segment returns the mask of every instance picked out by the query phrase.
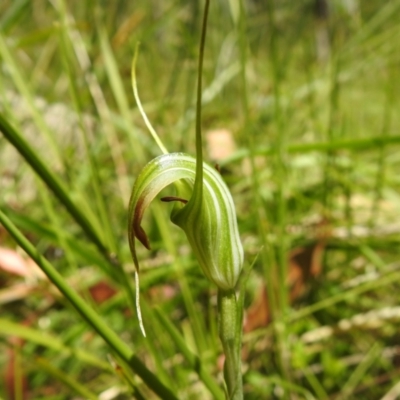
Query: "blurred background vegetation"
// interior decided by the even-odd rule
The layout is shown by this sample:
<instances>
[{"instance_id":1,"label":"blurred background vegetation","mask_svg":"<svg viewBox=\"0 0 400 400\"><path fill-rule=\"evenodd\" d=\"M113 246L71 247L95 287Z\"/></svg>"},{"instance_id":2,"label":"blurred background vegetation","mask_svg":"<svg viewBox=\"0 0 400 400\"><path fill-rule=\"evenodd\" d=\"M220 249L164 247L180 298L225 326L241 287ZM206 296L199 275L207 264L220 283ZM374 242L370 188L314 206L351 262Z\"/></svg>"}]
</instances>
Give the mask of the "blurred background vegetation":
<instances>
[{"instance_id":1,"label":"blurred background vegetation","mask_svg":"<svg viewBox=\"0 0 400 400\"><path fill-rule=\"evenodd\" d=\"M235 200L248 266L257 257L247 285L243 362L246 399L396 399L400 395L399 296L400 192L400 0L320 0L212 0L204 64L203 121L206 161L218 164ZM147 132L132 96L131 63L136 42L141 42L137 70L139 92L147 115L169 150L194 154L194 101L199 37L203 1L153 0L120 1L4 0L0 3L0 113L21 133L35 154L63 183L72 202L81 210L104 247L101 252L61 201L4 136L0 134L0 208L81 295L91 304L155 374L182 399L213 398L183 357L158 314L170 320L218 383L222 383L221 354L216 322L216 290L203 278L181 232L168 222L170 206L159 202L145 217L144 225L152 243L151 253L139 246L145 323L149 338L143 339L126 290L133 284L133 267L127 241L127 202L138 171L160 151ZM104 343L84 323L0 225L0 399L130 399L134 386L147 398L154 398L137 377L121 372Z\"/></svg>"}]
</instances>

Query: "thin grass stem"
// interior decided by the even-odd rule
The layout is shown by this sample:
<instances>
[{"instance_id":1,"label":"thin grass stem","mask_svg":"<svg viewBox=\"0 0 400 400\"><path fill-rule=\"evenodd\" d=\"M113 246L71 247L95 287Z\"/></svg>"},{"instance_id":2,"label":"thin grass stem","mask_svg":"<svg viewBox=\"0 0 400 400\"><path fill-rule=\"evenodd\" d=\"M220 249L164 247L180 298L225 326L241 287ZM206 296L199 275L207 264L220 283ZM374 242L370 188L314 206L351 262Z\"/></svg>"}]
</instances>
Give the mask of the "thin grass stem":
<instances>
[{"instance_id":1,"label":"thin grass stem","mask_svg":"<svg viewBox=\"0 0 400 400\"><path fill-rule=\"evenodd\" d=\"M137 43L135 49L134 55L131 68L131 77L132 85L134 96L136 102L140 113L144 121L154 140L159 147L163 154L168 154L168 151L162 142L160 138L155 130L151 124L147 116L141 103L137 88L136 67L139 50L139 43Z\"/></svg>"},{"instance_id":2,"label":"thin grass stem","mask_svg":"<svg viewBox=\"0 0 400 400\"><path fill-rule=\"evenodd\" d=\"M85 303L82 299L68 284L52 265L42 256L38 252L9 219L0 208L0 222L26 253L34 260L47 276L52 283L58 288L63 295L80 315L88 324L94 330L99 334L117 356L142 378L145 383L156 393L163 399L177 400L176 396L152 373L118 336L92 308Z\"/></svg>"}]
</instances>

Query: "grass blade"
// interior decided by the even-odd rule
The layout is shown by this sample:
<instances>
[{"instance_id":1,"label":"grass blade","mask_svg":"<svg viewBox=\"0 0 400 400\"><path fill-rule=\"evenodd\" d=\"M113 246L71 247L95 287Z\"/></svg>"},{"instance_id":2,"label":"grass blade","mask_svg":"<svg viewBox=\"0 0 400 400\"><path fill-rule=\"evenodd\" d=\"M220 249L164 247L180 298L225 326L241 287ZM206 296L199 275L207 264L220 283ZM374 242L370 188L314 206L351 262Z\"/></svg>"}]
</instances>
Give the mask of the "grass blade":
<instances>
[{"instance_id":1,"label":"grass blade","mask_svg":"<svg viewBox=\"0 0 400 400\"><path fill-rule=\"evenodd\" d=\"M137 373L148 386L163 399L176 399L175 395L161 382L158 379L132 352L129 348L106 323L67 283L52 265L43 257L38 252L33 246L12 223L0 209L0 221L13 238L38 265L52 282L69 301L82 318L98 333L114 352L121 358L123 362L130 366L135 373Z\"/></svg>"},{"instance_id":2,"label":"grass blade","mask_svg":"<svg viewBox=\"0 0 400 400\"><path fill-rule=\"evenodd\" d=\"M155 308L155 313L161 324L165 328L179 350L183 355L185 359L190 365L192 369L196 371L199 377L212 394L214 399L221 400L224 398L223 393L212 377L208 373L202 365L201 360L194 354L189 350L184 340L179 332L171 322L164 315L162 310L158 308Z\"/></svg>"},{"instance_id":3,"label":"grass blade","mask_svg":"<svg viewBox=\"0 0 400 400\"><path fill-rule=\"evenodd\" d=\"M108 256L108 251L103 243L103 239L100 234L86 216L75 204L70 197L67 189L58 177L51 171L17 130L9 123L4 114L0 113L0 130L6 138L15 148L28 163L47 186L65 207L70 214L81 227L90 239L99 249L103 254Z\"/></svg>"},{"instance_id":4,"label":"grass blade","mask_svg":"<svg viewBox=\"0 0 400 400\"><path fill-rule=\"evenodd\" d=\"M75 349L67 346L58 338L41 330L36 329L24 326L20 324L12 322L8 320L0 318L0 335L9 336L16 336L24 339L32 343L49 348L59 353L64 354L67 356L72 355L84 362L97 368L100 368L106 371L113 372L113 369L110 364L104 361L82 349Z\"/></svg>"}]
</instances>

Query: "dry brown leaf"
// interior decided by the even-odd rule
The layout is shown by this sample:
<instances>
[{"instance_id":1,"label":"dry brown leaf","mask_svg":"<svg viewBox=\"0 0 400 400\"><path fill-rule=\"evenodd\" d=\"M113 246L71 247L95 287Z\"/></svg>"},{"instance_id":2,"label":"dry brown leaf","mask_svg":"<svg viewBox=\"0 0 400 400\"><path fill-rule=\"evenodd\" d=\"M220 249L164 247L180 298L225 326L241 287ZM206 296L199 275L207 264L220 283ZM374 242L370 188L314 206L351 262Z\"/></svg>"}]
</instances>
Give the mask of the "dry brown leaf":
<instances>
[{"instance_id":1,"label":"dry brown leaf","mask_svg":"<svg viewBox=\"0 0 400 400\"><path fill-rule=\"evenodd\" d=\"M233 154L236 150L236 145L233 137L232 132L226 129L217 129L206 132L206 141L210 160L219 161L224 159L228 157Z\"/></svg>"},{"instance_id":2,"label":"dry brown leaf","mask_svg":"<svg viewBox=\"0 0 400 400\"><path fill-rule=\"evenodd\" d=\"M35 291L37 286L32 284L24 283L18 283L4 289L0 290L0 305L10 303L14 301L21 300L25 298Z\"/></svg>"},{"instance_id":3,"label":"dry brown leaf","mask_svg":"<svg viewBox=\"0 0 400 400\"><path fill-rule=\"evenodd\" d=\"M15 250L7 249L9 248L0 247L0 269L11 274L25 277L30 274L30 269L28 265L26 260L19 254Z\"/></svg>"},{"instance_id":4,"label":"dry brown leaf","mask_svg":"<svg viewBox=\"0 0 400 400\"><path fill-rule=\"evenodd\" d=\"M40 279L46 278L43 272L33 260L29 258L25 258L16 251L5 247L0 247L0 269L11 274L27 278Z\"/></svg>"},{"instance_id":5,"label":"dry brown leaf","mask_svg":"<svg viewBox=\"0 0 400 400\"><path fill-rule=\"evenodd\" d=\"M291 304L304 295L310 283L322 273L322 257L326 245L326 241L331 234L329 227L326 220L323 220L316 225L316 232L317 240L309 245L294 249L290 252L288 262L288 272L287 283L290 289L289 297ZM268 325L271 320L271 315L268 298L265 286L261 285L260 289L255 299L247 311L244 326L244 332L250 332L260 327Z\"/></svg>"},{"instance_id":6,"label":"dry brown leaf","mask_svg":"<svg viewBox=\"0 0 400 400\"><path fill-rule=\"evenodd\" d=\"M98 304L100 304L104 302L115 295L118 292L113 288L108 284L108 283L104 281L100 281L89 288L89 291L94 301Z\"/></svg>"},{"instance_id":7,"label":"dry brown leaf","mask_svg":"<svg viewBox=\"0 0 400 400\"><path fill-rule=\"evenodd\" d=\"M22 399L24 400L28 399L28 382L22 366L22 360L20 359L16 349L10 348L8 351L8 362L5 366L4 382L7 393L10 400L18 399ZM21 393L18 396L15 389L20 386Z\"/></svg>"}]
</instances>

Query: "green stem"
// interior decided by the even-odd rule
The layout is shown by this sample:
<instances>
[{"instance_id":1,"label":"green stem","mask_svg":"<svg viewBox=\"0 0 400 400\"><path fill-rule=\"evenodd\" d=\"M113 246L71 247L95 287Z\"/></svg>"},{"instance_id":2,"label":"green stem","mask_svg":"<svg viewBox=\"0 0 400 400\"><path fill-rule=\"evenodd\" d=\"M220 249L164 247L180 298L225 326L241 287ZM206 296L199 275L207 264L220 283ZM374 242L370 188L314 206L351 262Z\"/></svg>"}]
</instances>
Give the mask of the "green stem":
<instances>
[{"instance_id":1,"label":"green stem","mask_svg":"<svg viewBox=\"0 0 400 400\"><path fill-rule=\"evenodd\" d=\"M81 316L103 339L121 360L125 363L157 394L163 399L168 399L175 400L177 399L170 389L165 386L142 362L139 358L135 356L131 350L106 323L68 284L52 265L42 256L38 252L35 248L23 235L0 209L0 222L20 246L34 260L47 276L51 282L55 285Z\"/></svg>"},{"instance_id":2,"label":"green stem","mask_svg":"<svg viewBox=\"0 0 400 400\"><path fill-rule=\"evenodd\" d=\"M219 290L218 295L219 323L219 335L222 343L225 356L224 373L225 380L227 387L227 400L243 400L243 389L241 367L241 336L242 322L240 316L236 295L234 290L225 291Z\"/></svg>"},{"instance_id":3,"label":"green stem","mask_svg":"<svg viewBox=\"0 0 400 400\"><path fill-rule=\"evenodd\" d=\"M50 168L39 158L33 149L23 137L8 121L4 114L0 113L0 130L6 138L35 171L40 178L64 206L77 223L78 223L90 239L107 259L110 260L109 251L104 244L104 240L100 233L87 217L83 211L72 201L69 190Z\"/></svg>"},{"instance_id":4,"label":"green stem","mask_svg":"<svg viewBox=\"0 0 400 400\"><path fill-rule=\"evenodd\" d=\"M202 28L202 33L200 43L198 70L197 95L196 114L196 173L195 186L194 191L198 193L198 198L201 198L201 196L203 185L203 163L202 142L201 125L202 109L201 105L202 93L202 74L205 42L207 26L207 22L209 6L209 0L206 0Z\"/></svg>"}]
</instances>

